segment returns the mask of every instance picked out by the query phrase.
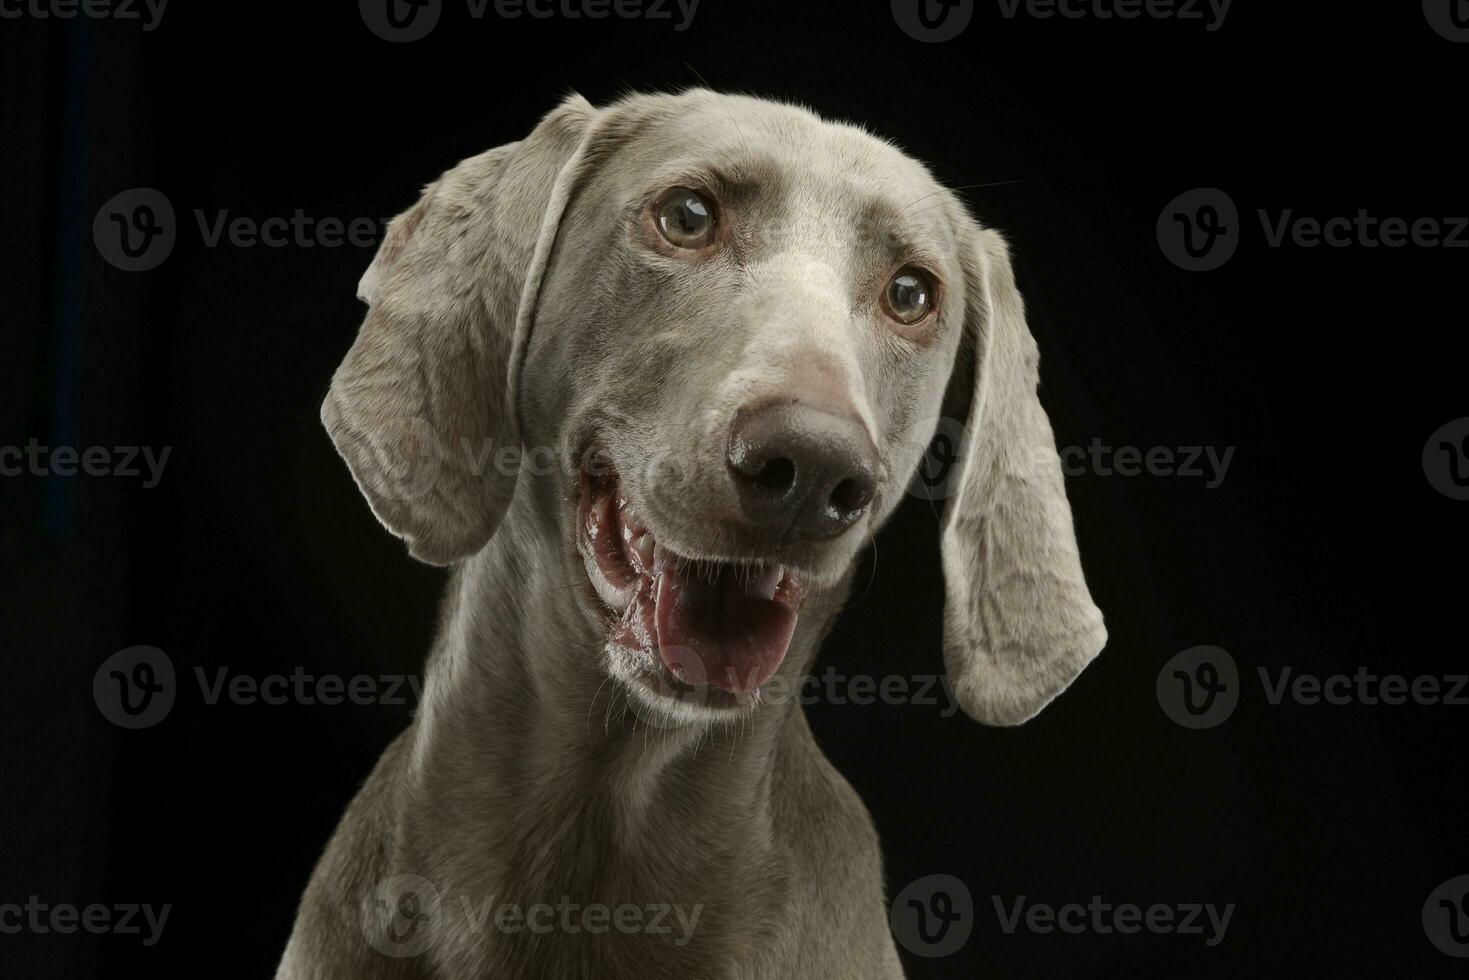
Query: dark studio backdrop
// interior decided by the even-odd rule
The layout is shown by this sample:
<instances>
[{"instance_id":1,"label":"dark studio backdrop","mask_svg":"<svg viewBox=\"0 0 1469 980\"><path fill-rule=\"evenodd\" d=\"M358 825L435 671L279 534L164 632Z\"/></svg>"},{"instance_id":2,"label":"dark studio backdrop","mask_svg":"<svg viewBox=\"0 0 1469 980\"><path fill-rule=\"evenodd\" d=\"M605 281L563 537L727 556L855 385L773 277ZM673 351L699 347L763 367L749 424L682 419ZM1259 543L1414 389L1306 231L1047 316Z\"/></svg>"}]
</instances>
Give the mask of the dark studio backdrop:
<instances>
[{"instance_id":1,"label":"dark studio backdrop","mask_svg":"<svg viewBox=\"0 0 1469 980\"><path fill-rule=\"evenodd\" d=\"M1272 690L1282 674L1435 677L1446 695L1466 668L1461 555L1469 544L1465 387L1463 165L1457 141L1469 44L1454 40L1466 13L1452 2L1359 7L1241 1L1202 18L1067 16L979 1L954 39L924 42L906 5L702 0L685 30L672 18L471 17L463 0L446 0L434 31L410 44L383 40L354 5L171 3L157 21L56 17L54 6L4 0L0 31L0 310L0 447L104 447L110 474L1 476L0 903L171 908L159 934L33 929L0 934L0 977L270 976L312 865L352 795L413 704L210 703L196 677L391 677L420 671L446 574L415 562L374 520L316 419L327 382L364 316L353 292L377 241L329 245L320 221L389 218L455 161L522 136L571 89L601 104L628 90L700 85L799 101L888 137L959 186L979 217L1008 233L1042 357L1042 397L1070 463L1068 487L1089 582L1111 630L1109 648L1043 716L1016 730L985 729L938 704L818 701L806 708L821 745L870 808L883 842L890 897L917 881L933 914L951 910L952 953L914 942L902 951L910 977L1459 976L1469 949L1464 826L1466 707L1422 697L1384 705L1370 680L1335 686L1341 705ZM914 678L942 673L936 508L914 497L879 538L817 672ZM93 690L104 660L139 644L165 651L177 681L167 715L134 730L110 722ZM1075 932L1007 920L1023 895L1024 908L1082 903L1232 907L1226 929L1108 931L1106 915ZM172 250L144 272L107 242L109 200L135 188L156 188L174 212ZM207 241L217 219L295 217L316 229L280 247ZM1373 245L1358 210L1376 219L1433 220L1448 244ZM1337 245L1307 246L1277 222L1341 217ZM157 199L124 197L111 213L163 222ZM169 453L156 482L127 446Z\"/></svg>"}]
</instances>

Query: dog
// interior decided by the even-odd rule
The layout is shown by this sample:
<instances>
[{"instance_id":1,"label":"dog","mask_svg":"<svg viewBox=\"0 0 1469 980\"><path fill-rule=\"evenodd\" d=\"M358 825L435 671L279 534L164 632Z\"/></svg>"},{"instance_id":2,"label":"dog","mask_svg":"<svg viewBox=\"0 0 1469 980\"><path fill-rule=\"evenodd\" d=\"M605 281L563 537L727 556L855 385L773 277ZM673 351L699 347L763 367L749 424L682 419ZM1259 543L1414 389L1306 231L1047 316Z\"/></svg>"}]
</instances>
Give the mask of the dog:
<instances>
[{"instance_id":1,"label":"dog","mask_svg":"<svg viewBox=\"0 0 1469 980\"><path fill-rule=\"evenodd\" d=\"M325 427L377 517L420 561L453 567L419 707L349 806L307 886L277 978L638 978L892 978L904 975L889 927L878 838L864 804L819 751L802 712L768 691L803 678L846 596L858 553L898 505L942 417L964 420L958 467L941 526L945 668L960 707L986 725L1024 723L1067 687L1106 642L1103 620L1086 587L1050 423L1037 397L1038 359L1004 241L894 145L800 107L700 90L630 96L599 110L573 94L523 139L461 162L390 225L358 292L370 309L321 406Z\"/></svg>"}]
</instances>

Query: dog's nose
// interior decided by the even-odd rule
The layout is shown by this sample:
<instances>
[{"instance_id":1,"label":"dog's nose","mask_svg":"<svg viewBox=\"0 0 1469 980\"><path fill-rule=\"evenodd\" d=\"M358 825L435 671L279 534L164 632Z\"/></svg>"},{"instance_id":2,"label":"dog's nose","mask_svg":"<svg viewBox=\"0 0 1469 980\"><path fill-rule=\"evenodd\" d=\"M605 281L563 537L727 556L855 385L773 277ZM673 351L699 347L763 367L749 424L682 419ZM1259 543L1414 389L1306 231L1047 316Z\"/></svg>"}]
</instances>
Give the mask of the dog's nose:
<instances>
[{"instance_id":1,"label":"dog's nose","mask_svg":"<svg viewBox=\"0 0 1469 980\"><path fill-rule=\"evenodd\" d=\"M731 427L727 453L728 465L747 519L761 531L783 539L831 539L846 530L864 513L876 490L877 452L863 425L855 417L835 414L798 402L785 402L740 411Z\"/></svg>"}]
</instances>

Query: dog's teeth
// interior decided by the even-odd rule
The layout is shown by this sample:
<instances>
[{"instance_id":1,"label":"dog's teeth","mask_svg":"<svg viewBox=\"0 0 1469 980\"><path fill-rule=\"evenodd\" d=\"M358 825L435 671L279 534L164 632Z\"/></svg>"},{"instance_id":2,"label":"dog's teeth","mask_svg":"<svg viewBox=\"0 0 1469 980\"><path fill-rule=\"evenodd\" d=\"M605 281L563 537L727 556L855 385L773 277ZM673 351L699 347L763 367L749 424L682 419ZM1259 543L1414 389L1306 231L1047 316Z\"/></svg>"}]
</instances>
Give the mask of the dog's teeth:
<instances>
[{"instance_id":1,"label":"dog's teeth","mask_svg":"<svg viewBox=\"0 0 1469 980\"><path fill-rule=\"evenodd\" d=\"M783 566L763 566L757 574L753 576L747 586L748 595L768 600L772 599L779 584L784 575Z\"/></svg>"},{"instance_id":2,"label":"dog's teeth","mask_svg":"<svg viewBox=\"0 0 1469 980\"><path fill-rule=\"evenodd\" d=\"M655 546L655 541L650 533L643 532L631 540L631 550L636 554L644 569L651 569L653 566Z\"/></svg>"}]
</instances>

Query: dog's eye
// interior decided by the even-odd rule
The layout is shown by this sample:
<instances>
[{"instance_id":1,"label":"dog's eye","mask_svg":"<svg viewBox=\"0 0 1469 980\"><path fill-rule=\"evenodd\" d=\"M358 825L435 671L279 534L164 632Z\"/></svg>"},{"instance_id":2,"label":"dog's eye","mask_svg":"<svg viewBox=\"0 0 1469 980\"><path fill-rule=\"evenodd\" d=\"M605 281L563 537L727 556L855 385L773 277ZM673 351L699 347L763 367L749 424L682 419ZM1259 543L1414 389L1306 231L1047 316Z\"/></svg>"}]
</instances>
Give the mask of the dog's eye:
<instances>
[{"instance_id":1,"label":"dog's eye","mask_svg":"<svg viewBox=\"0 0 1469 980\"><path fill-rule=\"evenodd\" d=\"M686 188L674 188L664 193L654 205L654 215L659 231L668 242L680 248L695 249L704 247L712 239L715 221L713 203L697 192Z\"/></svg>"},{"instance_id":2,"label":"dog's eye","mask_svg":"<svg viewBox=\"0 0 1469 980\"><path fill-rule=\"evenodd\" d=\"M891 279L884 293L883 304L888 315L899 322L908 325L914 324L925 317L933 307L934 289L930 278L924 271L914 268L903 268Z\"/></svg>"}]
</instances>

